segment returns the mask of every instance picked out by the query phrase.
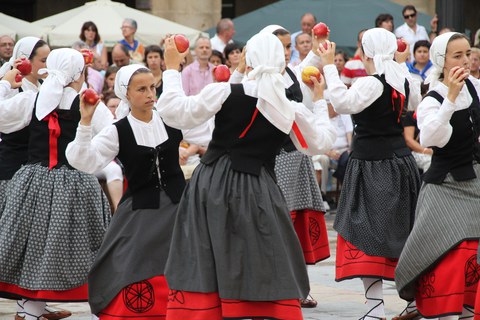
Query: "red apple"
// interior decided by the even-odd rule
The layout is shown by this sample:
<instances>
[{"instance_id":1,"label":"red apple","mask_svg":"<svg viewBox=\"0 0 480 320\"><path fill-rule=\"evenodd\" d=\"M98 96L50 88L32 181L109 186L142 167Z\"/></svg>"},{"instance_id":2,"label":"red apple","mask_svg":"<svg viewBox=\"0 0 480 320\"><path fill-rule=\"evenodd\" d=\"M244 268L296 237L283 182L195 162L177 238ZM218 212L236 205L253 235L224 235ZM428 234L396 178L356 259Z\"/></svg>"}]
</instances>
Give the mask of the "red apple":
<instances>
[{"instance_id":1,"label":"red apple","mask_svg":"<svg viewBox=\"0 0 480 320\"><path fill-rule=\"evenodd\" d=\"M303 82L308 85L313 85L313 81L309 78L312 76L320 80L320 73L319 69L313 66L306 66L302 71L301 77Z\"/></svg>"},{"instance_id":2,"label":"red apple","mask_svg":"<svg viewBox=\"0 0 480 320\"><path fill-rule=\"evenodd\" d=\"M84 48L85 49L81 49L80 51L83 56L85 64L85 65L92 64L94 59L94 56L92 51L88 49Z\"/></svg>"},{"instance_id":3,"label":"red apple","mask_svg":"<svg viewBox=\"0 0 480 320\"><path fill-rule=\"evenodd\" d=\"M17 68L23 76L28 75L32 72L32 66L30 60L22 57L21 62L17 67Z\"/></svg>"},{"instance_id":4,"label":"red apple","mask_svg":"<svg viewBox=\"0 0 480 320\"><path fill-rule=\"evenodd\" d=\"M15 78L15 82L19 83L17 82L22 82L23 77L22 76L21 74L16 74Z\"/></svg>"},{"instance_id":5,"label":"red apple","mask_svg":"<svg viewBox=\"0 0 480 320\"><path fill-rule=\"evenodd\" d=\"M328 46L329 47L327 42L325 42L321 43L321 44L325 50L328 50Z\"/></svg>"},{"instance_id":6,"label":"red apple","mask_svg":"<svg viewBox=\"0 0 480 320\"><path fill-rule=\"evenodd\" d=\"M322 22L316 24L313 28L314 35L317 37L327 37L330 32L330 30L326 24Z\"/></svg>"},{"instance_id":7,"label":"red apple","mask_svg":"<svg viewBox=\"0 0 480 320\"><path fill-rule=\"evenodd\" d=\"M230 77L230 72L229 68L225 65L218 65L213 68L213 75L216 82L228 82L228 81Z\"/></svg>"},{"instance_id":8,"label":"red apple","mask_svg":"<svg viewBox=\"0 0 480 320\"><path fill-rule=\"evenodd\" d=\"M406 50L407 46L405 42L404 43L403 39L397 39L397 51L400 52L404 52Z\"/></svg>"},{"instance_id":9,"label":"red apple","mask_svg":"<svg viewBox=\"0 0 480 320\"><path fill-rule=\"evenodd\" d=\"M188 40L185 36L181 34L178 34L174 36L174 41L178 51L181 53L184 53L188 48L189 50L189 45L190 45Z\"/></svg>"},{"instance_id":10,"label":"red apple","mask_svg":"<svg viewBox=\"0 0 480 320\"><path fill-rule=\"evenodd\" d=\"M91 105L95 105L99 99L100 98L94 90L89 88L84 91L83 98L86 103Z\"/></svg>"}]
</instances>

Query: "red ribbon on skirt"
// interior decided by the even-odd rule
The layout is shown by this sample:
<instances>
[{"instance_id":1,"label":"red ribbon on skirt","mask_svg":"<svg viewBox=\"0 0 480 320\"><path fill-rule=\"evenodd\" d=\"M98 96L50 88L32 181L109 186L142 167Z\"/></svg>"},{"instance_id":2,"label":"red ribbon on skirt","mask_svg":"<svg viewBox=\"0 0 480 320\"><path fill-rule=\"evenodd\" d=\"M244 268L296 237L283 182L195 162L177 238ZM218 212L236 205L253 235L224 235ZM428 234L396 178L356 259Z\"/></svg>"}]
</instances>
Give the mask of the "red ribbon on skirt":
<instances>
[{"instance_id":1,"label":"red ribbon on skirt","mask_svg":"<svg viewBox=\"0 0 480 320\"><path fill-rule=\"evenodd\" d=\"M49 137L49 168L50 170L56 166L58 162L58 137L60 136L61 130L58 120L58 114L54 111L45 117L42 121L48 121Z\"/></svg>"}]
</instances>

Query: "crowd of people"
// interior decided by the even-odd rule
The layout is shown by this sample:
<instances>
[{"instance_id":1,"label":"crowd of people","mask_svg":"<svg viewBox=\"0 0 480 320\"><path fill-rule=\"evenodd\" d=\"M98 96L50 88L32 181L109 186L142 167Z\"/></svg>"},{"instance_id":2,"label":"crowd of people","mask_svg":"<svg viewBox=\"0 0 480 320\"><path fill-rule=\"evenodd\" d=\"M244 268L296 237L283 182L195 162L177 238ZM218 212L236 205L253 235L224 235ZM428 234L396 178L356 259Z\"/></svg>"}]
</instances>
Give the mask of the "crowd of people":
<instances>
[{"instance_id":1,"label":"crowd of people","mask_svg":"<svg viewBox=\"0 0 480 320\"><path fill-rule=\"evenodd\" d=\"M438 31L438 17L432 18L429 31L417 23L417 8L408 4L402 11L405 23L395 29L392 14L378 14L371 29L358 30L356 50L352 57L336 48L335 39L312 32L317 20L313 13L305 13L300 19L301 31L291 32L280 25L263 26L244 46L234 40L235 28L232 19L219 20L214 38L200 37L192 44L193 50L180 53L171 34L158 44L145 46L136 39L137 22L126 17L121 26L122 39L108 51L94 22L85 22L71 48L50 49L44 40L32 36L15 40L0 35L0 297L17 300L16 320L53 320L71 317L71 312L50 307L47 303L89 301L93 318L104 320L126 319L207 320L236 319L303 319L301 308L315 308L319 302L311 296L307 268L331 256L324 215L336 205L334 228L337 232L335 280L361 279L367 306L357 314L361 320L385 319L383 280L394 281L406 307L394 319L480 319L479 265L477 259L480 220L480 48L472 47L466 35L447 28ZM216 82L213 71L218 64L226 64L230 72L229 82ZM302 69L313 66L321 70L321 76L302 78ZM31 73L20 75L19 69L26 58L32 65ZM94 89L99 95L98 101L91 101L85 89ZM334 203L330 198L335 182L339 197ZM407 46L403 52L398 49L397 38Z\"/></svg>"}]
</instances>

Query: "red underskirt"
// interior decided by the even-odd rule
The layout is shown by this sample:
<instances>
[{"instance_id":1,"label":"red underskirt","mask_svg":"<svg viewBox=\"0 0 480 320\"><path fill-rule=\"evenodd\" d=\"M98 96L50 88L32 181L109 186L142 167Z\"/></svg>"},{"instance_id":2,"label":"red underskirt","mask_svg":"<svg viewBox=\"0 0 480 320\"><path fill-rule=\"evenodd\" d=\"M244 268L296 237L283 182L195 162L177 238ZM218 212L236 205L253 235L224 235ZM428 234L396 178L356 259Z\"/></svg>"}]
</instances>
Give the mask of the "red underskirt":
<instances>
[{"instance_id":1,"label":"red underskirt","mask_svg":"<svg viewBox=\"0 0 480 320\"><path fill-rule=\"evenodd\" d=\"M0 296L7 298L18 299L25 299L42 301L61 302L79 302L88 301L88 286L89 285L85 284L80 287L68 290L61 291L45 290L30 290L22 288L16 285L0 282Z\"/></svg>"}]
</instances>

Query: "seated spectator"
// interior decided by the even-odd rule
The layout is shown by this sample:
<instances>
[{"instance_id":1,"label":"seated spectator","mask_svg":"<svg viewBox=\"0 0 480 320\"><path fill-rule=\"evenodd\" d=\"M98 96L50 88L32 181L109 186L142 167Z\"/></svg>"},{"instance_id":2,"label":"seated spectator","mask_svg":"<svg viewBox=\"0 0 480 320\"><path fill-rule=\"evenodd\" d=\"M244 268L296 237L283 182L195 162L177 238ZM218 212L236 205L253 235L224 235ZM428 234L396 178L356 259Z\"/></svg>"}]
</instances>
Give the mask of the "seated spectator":
<instances>
[{"instance_id":1,"label":"seated spectator","mask_svg":"<svg viewBox=\"0 0 480 320\"><path fill-rule=\"evenodd\" d=\"M347 55L344 51L340 50L338 50L335 55L334 59L334 63L337 68L339 75L341 75L341 74L344 69L345 65L348 60L348 56Z\"/></svg>"},{"instance_id":2,"label":"seated spectator","mask_svg":"<svg viewBox=\"0 0 480 320\"><path fill-rule=\"evenodd\" d=\"M110 92L104 96L103 100L108 109L111 111L115 119L117 118L115 112L121 100L116 96L114 92Z\"/></svg>"},{"instance_id":3,"label":"seated spectator","mask_svg":"<svg viewBox=\"0 0 480 320\"><path fill-rule=\"evenodd\" d=\"M113 65L119 68L131 64L136 62L130 58L130 56L128 48L122 44L118 43L117 42L112 49L112 54L111 52L112 57Z\"/></svg>"},{"instance_id":4,"label":"seated spectator","mask_svg":"<svg viewBox=\"0 0 480 320\"><path fill-rule=\"evenodd\" d=\"M423 83L432 70L432 63L429 58L429 54L430 44L427 40L420 40L415 43L414 48L414 61L406 63L409 70L412 75L412 77L417 79Z\"/></svg>"},{"instance_id":5,"label":"seated spectator","mask_svg":"<svg viewBox=\"0 0 480 320\"><path fill-rule=\"evenodd\" d=\"M472 46L471 51L470 59L471 63L470 70L470 75L478 79L480 79L480 69L479 71L480 65L480 49Z\"/></svg>"},{"instance_id":6,"label":"seated spectator","mask_svg":"<svg viewBox=\"0 0 480 320\"><path fill-rule=\"evenodd\" d=\"M225 18L220 20L217 24L216 29L216 35L210 39L211 41L211 47L216 50L220 52L224 52L226 45L233 42L233 38L235 31L234 24L232 20L228 18Z\"/></svg>"},{"instance_id":7,"label":"seated spectator","mask_svg":"<svg viewBox=\"0 0 480 320\"><path fill-rule=\"evenodd\" d=\"M123 21L121 28L124 39L120 40L119 43L125 46L129 53L130 58L137 63L142 63L144 60L144 52L145 50L143 45L139 41L134 39L135 34L137 30L137 22L132 19L128 18Z\"/></svg>"},{"instance_id":8,"label":"seated spectator","mask_svg":"<svg viewBox=\"0 0 480 320\"><path fill-rule=\"evenodd\" d=\"M391 32L395 31L394 30L394 19L392 15L387 13L383 13L378 15L375 21L375 27L378 27L383 28Z\"/></svg>"},{"instance_id":9,"label":"seated spectator","mask_svg":"<svg viewBox=\"0 0 480 320\"><path fill-rule=\"evenodd\" d=\"M313 46L311 34L305 33L300 33L302 34L298 34L295 38L295 48L299 55L298 58L290 63L290 66L293 67L300 64L305 58L312 49Z\"/></svg>"},{"instance_id":10,"label":"seated spectator","mask_svg":"<svg viewBox=\"0 0 480 320\"><path fill-rule=\"evenodd\" d=\"M225 65L226 63L225 57L223 55L220 51L216 50L212 50L212 53L209 59L209 62L215 66L222 64Z\"/></svg>"},{"instance_id":11,"label":"seated spectator","mask_svg":"<svg viewBox=\"0 0 480 320\"><path fill-rule=\"evenodd\" d=\"M91 64L86 66L87 67L85 71L85 83L84 87L86 88L90 88L94 90L98 93L101 93L103 90L103 86L104 78L101 73L93 68ZM86 44L82 41L77 41L72 45L72 49L79 51L83 49L87 49L90 50L87 44Z\"/></svg>"},{"instance_id":12,"label":"seated spectator","mask_svg":"<svg viewBox=\"0 0 480 320\"><path fill-rule=\"evenodd\" d=\"M329 168L337 169L333 175L333 176L343 183L343 180L351 146L353 129L353 124L350 115L340 115L336 113L332 105L328 104L329 117L332 124L336 130L337 137L334 144L331 149L323 155L319 155L312 157L317 176L317 180L321 186L321 190L324 195L328 192L327 188L329 180Z\"/></svg>"},{"instance_id":13,"label":"seated spectator","mask_svg":"<svg viewBox=\"0 0 480 320\"><path fill-rule=\"evenodd\" d=\"M114 87L116 74L119 68L115 66L111 66L107 68L104 79L104 85L102 93L105 98L108 94L114 94Z\"/></svg>"},{"instance_id":14,"label":"seated spectator","mask_svg":"<svg viewBox=\"0 0 480 320\"><path fill-rule=\"evenodd\" d=\"M163 84L162 77L164 68L165 69L163 57L163 51L158 45L152 45L145 48L145 65L149 68L152 73L154 77L156 92L156 98L158 99L163 91Z\"/></svg>"},{"instance_id":15,"label":"seated spectator","mask_svg":"<svg viewBox=\"0 0 480 320\"><path fill-rule=\"evenodd\" d=\"M410 61L414 60L413 59L413 47L416 42L420 40L429 40L429 36L424 26L417 24L417 12L416 8L412 5L407 5L403 8L402 12L403 18L404 16L405 23L395 29L395 37L404 39L410 46L411 52Z\"/></svg>"},{"instance_id":16,"label":"seated spectator","mask_svg":"<svg viewBox=\"0 0 480 320\"><path fill-rule=\"evenodd\" d=\"M101 69L105 70L108 66L108 62L107 49L102 41L96 25L93 21L88 21L83 24L79 38L87 45L90 50L96 53L99 57L99 64L101 65Z\"/></svg>"},{"instance_id":17,"label":"seated spectator","mask_svg":"<svg viewBox=\"0 0 480 320\"><path fill-rule=\"evenodd\" d=\"M13 50L15 45L15 41L9 36L7 35L4 35L0 36L0 66L9 61L13 54Z\"/></svg>"},{"instance_id":18,"label":"seated spectator","mask_svg":"<svg viewBox=\"0 0 480 320\"><path fill-rule=\"evenodd\" d=\"M424 172L428 169L430 165L433 152L432 148L427 148L420 145L419 140L419 130L417 126L416 113L413 111L408 111L406 115L403 119L404 133L405 140L408 147L412 150L412 154L416 161L418 168Z\"/></svg>"},{"instance_id":19,"label":"seated spectator","mask_svg":"<svg viewBox=\"0 0 480 320\"><path fill-rule=\"evenodd\" d=\"M227 44L224 51L224 55L226 59L227 66L229 67L231 75L234 72L240 62L241 57L241 53L242 47L236 43L230 43L232 44Z\"/></svg>"}]
</instances>

